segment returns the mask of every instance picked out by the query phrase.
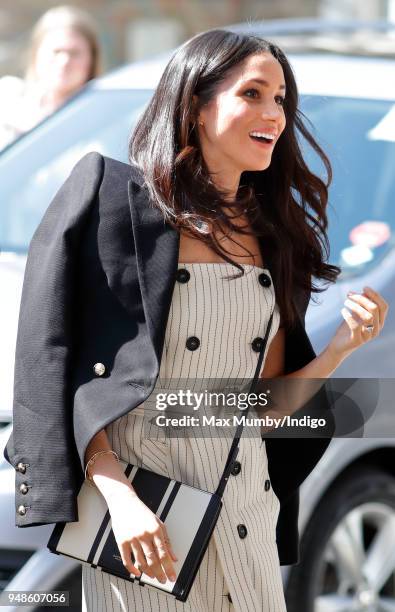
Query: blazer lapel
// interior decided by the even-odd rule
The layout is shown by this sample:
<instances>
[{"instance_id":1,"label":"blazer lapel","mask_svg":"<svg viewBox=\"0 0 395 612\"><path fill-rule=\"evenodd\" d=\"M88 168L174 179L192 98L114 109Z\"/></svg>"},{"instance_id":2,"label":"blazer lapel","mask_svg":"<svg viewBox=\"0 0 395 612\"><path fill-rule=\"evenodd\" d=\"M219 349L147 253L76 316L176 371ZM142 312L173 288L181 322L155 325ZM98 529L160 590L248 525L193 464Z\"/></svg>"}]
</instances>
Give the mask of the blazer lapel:
<instances>
[{"instance_id":1,"label":"blazer lapel","mask_svg":"<svg viewBox=\"0 0 395 612\"><path fill-rule=\"evenodd\" d=\"M147 188L133 181L129 181L129 200L136 254L139 281L144 311L150 336L158 359L159 364L164 342L164 337L178 265L179 243L179 233L169 224L164 221L162 214L158 208L152 205Z\"/></svg>"}]
</instances>

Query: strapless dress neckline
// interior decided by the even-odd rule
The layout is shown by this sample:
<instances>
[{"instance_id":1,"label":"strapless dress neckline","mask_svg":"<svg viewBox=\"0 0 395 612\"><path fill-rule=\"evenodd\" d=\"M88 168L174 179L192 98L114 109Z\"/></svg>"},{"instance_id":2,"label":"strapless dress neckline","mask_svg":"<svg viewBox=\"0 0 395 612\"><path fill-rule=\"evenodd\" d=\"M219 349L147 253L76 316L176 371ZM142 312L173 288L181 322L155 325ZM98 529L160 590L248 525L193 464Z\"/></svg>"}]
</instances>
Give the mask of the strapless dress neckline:
<instances>
[{"instance_id":1,"label":"strapless dress neckline","mask_svg":"<svg viewBox=\"0 0 395 612\"><path fill-rule=\"evenodd\" d=\"M234 265L228 262L178 262L178 265L186 267L187 266L227 266L233 269L236 267ZM270 269L261 267L253 264L240 263L241 266L249 268L252 268L270 273Z\"/></svg>"}]
</instances>

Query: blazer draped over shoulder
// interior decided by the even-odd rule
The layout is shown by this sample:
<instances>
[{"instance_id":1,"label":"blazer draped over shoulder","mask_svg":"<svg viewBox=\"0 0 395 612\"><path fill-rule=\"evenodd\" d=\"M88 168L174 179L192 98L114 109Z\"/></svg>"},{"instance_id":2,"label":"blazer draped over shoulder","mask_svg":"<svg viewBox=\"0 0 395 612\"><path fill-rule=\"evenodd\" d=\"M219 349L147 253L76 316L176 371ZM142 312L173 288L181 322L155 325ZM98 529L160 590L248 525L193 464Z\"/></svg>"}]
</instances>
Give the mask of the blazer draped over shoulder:
<instances>
[{"instance_id":1,"label":"blazer draped over shoulder","mask_svg":"<svg viewBox=\"0 0 395 612\"><path fill-rule=\"evenodd\" d=\"M53 199L31 241L25 273L20 311L15 360L13 430L4 451L5 458L15 469L15 525L23 527L78 520L77 495L82 482L85 450L92 437L107 425L145 401L152 391L158 376L166 326L178 266L179 234L163 218L159 210L152 205L139 168L91 152L80 160ZM329 418L325 438L266 438L269 471L273 488L280 501L280 512L277 527L277 543L281 565L297 563L299 559L298 513L299 507L299 487L315 466L325 451L333 434L333 424ZM286 334L285 355L285 374L300 369L316 356L305 330L304 318L311 294L298 291L292 297L299 313L298 327ZM323 389L320 405L329 415L327 394ZM98 376L93 367L100 362L106 369Z\"/></svg>"}]
</instances>

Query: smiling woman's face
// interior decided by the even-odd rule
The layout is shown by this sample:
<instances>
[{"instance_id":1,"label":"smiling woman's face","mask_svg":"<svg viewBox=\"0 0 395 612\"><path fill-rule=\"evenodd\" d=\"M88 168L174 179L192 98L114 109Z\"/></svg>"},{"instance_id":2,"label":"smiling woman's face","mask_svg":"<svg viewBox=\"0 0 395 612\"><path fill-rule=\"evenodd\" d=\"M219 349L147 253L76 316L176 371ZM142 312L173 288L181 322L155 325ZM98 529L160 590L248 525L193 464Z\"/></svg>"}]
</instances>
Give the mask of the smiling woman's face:
<instances>
[{"instance_id":1,"label":"smiling woman's face","mask_svg":"<svg viewBox=\"0 0 395 612\"><path fill-rule=\"evenodd\" d=\"M285 94L285 81L281 64L268 52L263 52L248 57L244 63L236 67L218 87L215 97L200 110L197 122L202 150L203 156L210 170L229 173L235 177L245 171L261 171L266 169L270 164L274 147L285 127L286 121L283 105ZM267 139L252 136L252 133L266 135ZM198 122L204 122L202 127Z\"/></svg>"}]
</instances>

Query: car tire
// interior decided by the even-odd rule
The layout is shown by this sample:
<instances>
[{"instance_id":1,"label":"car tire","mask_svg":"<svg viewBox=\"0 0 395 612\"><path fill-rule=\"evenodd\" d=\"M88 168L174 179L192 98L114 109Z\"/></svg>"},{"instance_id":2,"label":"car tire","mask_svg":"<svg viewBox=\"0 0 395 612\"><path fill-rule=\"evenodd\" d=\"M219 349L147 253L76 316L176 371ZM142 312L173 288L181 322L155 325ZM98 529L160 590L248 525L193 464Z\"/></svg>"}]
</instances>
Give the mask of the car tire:
<instances>
[{"instance_id":1,"label":"car tire","mask_svg":"<svg viewBox=\"0 0 395 612\"><path fill-rule=\"evenodd\" d=\"M322 594L324 557L326 548L336 529L345 517L355 509L360 510L371 507L372 503L389 512L392 517L392 509L395 517L395 478L391 474L373 466L357 466L345 472L323 497L317 506L301 538L300 551L300 562L291 568L285 591L287 608L287 612L315 612L315 600L318 595Z\"/></svg>"}]
</instances>

